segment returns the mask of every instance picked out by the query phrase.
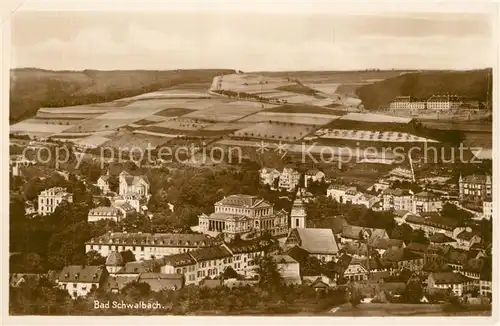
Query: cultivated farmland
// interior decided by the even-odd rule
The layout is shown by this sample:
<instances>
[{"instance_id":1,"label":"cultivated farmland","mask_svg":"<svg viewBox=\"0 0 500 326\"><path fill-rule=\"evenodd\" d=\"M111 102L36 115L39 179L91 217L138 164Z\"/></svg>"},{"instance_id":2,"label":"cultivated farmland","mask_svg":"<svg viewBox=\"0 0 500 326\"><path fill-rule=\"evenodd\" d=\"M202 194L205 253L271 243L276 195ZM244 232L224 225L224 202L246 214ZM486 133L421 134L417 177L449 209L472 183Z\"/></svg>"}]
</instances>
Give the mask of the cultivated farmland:
<instances>
[{"instance_id":1,"label":"cultivated farmland","mask_svg":"<svg viewBox=\"0 0 500 326\"><path fill-rule=\"evenodd\" d=\"M275 123L263 122L265 123L258 123L250 127L239 130L234 133L234 137L250 138L263 139L268 139L288 141L294 141L299 140L308 134L315 130L311 126L307 126L290 123L273 122Z\"/></svg>"}]
</instances>

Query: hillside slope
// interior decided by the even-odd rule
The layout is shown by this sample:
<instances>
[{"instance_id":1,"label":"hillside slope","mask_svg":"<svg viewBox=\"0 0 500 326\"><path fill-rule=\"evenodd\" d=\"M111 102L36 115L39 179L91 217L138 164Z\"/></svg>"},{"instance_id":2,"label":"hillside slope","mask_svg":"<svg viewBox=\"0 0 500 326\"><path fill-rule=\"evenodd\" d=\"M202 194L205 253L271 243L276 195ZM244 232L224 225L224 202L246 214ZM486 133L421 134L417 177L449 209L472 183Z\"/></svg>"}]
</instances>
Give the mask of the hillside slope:
<instances>
[{"instance_id":1,"label":"hillside slope","mask_svg":"<svg viewBox=\"0 0 500 326\"><path fill-rule=\"evenodd\" d=\"M475 98L481 101L491 101L492 83L492 69L482 69L484 70L460 71L434 71L410 73L395 77L390 78L371 84L362 86L357 89L356 93L363 103L366 109L372 110L377 109L381 106L387 106L396 96L405 95L409 95L417 98L426 99L435 94L453 94Z\"/></svg>"},{"instance_id":2,"label":"hillside slope","mask_svg":"<svg viewBox=\"0 0 500 326\"><path fill-rule=\"evenodd\" d=\"M35 115L37 110L41 107L53 107L88 104L115 100L182 84L184 85L193 83L198 87L203 87L207 89L215 76L223 74L234 73L234 70L189 70L155 71L132 70L128 71L98 71L94 70L74 71L52 71L28 68L11 70L10 78L11 82L10 93L10 123L14 123Z\"/></svg>"}]
</instances>

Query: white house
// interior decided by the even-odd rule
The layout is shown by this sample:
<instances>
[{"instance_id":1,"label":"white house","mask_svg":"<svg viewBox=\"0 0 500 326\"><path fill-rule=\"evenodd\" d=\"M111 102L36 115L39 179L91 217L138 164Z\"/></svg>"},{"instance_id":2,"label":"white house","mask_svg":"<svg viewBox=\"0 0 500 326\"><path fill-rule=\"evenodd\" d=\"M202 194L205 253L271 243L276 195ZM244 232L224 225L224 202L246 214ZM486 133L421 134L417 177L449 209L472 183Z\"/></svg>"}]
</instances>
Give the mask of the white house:
<instances>
[{"instance_id":1,"label":"white house","mask_svg":"<svg viewBox=\"0 0 500 326\"><path fill-rule=\"evenodd\" d=\"M64 201L73 202L73 195L67 192L65 188L58 187L54 187L49 189L44 190L39 194L38 199L38 215L47 215L53 213L58 206Z\"/></svg>"},{"instance_id":2,"label":"white house","mask_svg":"<svg viewBox=\"0 0 500 326\"><path fill-rule=\"evenodd\" d=\"M118 222L121 218L122 217L122 213L119 208L113 207L98 207L89 210L87 222L95 222L104 219L110 219Z\"/></svg>"},{"instance_id":3,"label":"white house","mask_svg":"<svg viewBox=\"0 0 500 326\"><path fill-rule=\"evenodd\" d=\"M110 179L109 170L106 175L101 175L97 181L97 186L101 191L104 194L110 192L110 182L109 184Z\"/></svg>"},{"instance_id":4,"label":"white house","mask_svg":"<svg viewBox=\"0 0 500 326\"><path fill-rule=\"evenodd\" d=\"M276 169L272 168L263 168L259 171L260 173L260 180L261 184L265 185L269 185L271 189L274 189L275 184L276 180L280 177L281 173Z\"/></svg>"},{"instance_id":5,"label":"white house","mask_svg":"<svg viewBox=\"0 0 500 326\"><path fill-rule=\"evenodd\" d=\"M458 272L438 272L434 273L430 273L427 280L427 287L430 289L451 289L452 293L456 296L461 297L465 292L474 288L474 280L467 277Z\"/></svg>"},{"instance_id":6,"label":"white house","mask_svg":"<svg viewBox=\"0 0 500 326\"><path fill-rule=\"evenodd\" d=\"M104 266L93 266L71 265L63 268L59 276L57 283L63 289L67 290L71 297L75 299L82 296L86 296L92 289L101 287L107 278L108 272Z\"/></svg>"},{"instance_id":7,"label":"white house","mask_svg":"<svg viewBox=\"0 0 500 326\"><path fill-rule=\"evenodd\" d=\"M308 183L309 181L316 182L321 182L325 180L325 173L317 169L311 169L307 171L306 170L304 177L304 185L307 189Z\"/></svg>"},{"instance_id":8,"label":"white house","mask_svg":"<svg viewBox=\"0 0 500 326\"><path fill-rule=\"evenodd\" d=\"M122 196L129 195L148 196L150 193L150 184L148 178L145 176L133 176L124 171L119 174L119 195Z\"/></svg>"},{"instance_id":9,"label":"white house","mask_svg":"<svg viewBox=\"0 0 500 326\"><path fill-rule=\"evenodd\" d=\"M491 220L493 215L493 202L491 198L488 198L483 201L483 218L488 219L486 220Z\"/></svg>"},{"instance_id":10,"label":"white house","mask_svg":"<svg viewBox=\"0 0 500 326\"><path fill-rule=\"evenodd\" d=\"M297 171L291 168L284 168L281 174L280 175L278 187L285 190L290 191L294 191L299 184L300 178L300 173Z\"/></svg>"}]
</instances>

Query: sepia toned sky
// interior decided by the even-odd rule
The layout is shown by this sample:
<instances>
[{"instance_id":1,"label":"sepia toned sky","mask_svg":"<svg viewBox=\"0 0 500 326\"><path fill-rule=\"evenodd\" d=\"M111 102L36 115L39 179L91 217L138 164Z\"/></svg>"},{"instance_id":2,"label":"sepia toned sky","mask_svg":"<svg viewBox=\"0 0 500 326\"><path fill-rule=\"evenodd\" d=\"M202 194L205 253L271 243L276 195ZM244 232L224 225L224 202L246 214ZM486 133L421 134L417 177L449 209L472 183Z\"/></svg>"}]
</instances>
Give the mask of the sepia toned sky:
<instances>
[{"instance_id":1,"label":"sepia toned sky","mask_svg":"<svg viewBox=\"0 0 500 326\"><path fill-rule=\"evenodd\" d=\"M11 63L13 67L32 67L60 70L100 69L104 70L125 69L159 69L223 68L240 69L244 71L317 70L392 69L471 69L494 66L495 48L492 16L480 13L468 14L459 13L367 14L354 15L346 14L297 13L189 12L41 12L19 11L13 15L11 23Z\"/></svg>"}]
</instances>

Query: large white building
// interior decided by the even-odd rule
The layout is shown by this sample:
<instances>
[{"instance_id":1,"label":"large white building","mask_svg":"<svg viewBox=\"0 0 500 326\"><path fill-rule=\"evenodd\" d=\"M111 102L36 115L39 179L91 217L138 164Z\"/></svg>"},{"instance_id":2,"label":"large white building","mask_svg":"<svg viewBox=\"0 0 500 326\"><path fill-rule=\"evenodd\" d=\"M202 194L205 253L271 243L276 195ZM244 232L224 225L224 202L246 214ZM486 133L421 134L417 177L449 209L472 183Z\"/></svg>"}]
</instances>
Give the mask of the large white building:
<instances>
[{"instance_id":1,"label":"large white building","mask_svg":"<svg viewBox=\"0 0 500 326\"><path fill-rule=\"evenodd\" d=\"M417 214L433 212L440 212L442 208L443 203L439 196L429 192L420 192L412 196L412 213Z\"/></svg>"},{"instance_id":2,"label":"large white building","mask_svg":"<svg viewBox=\"0 0 500 326\"><path fill-rule=\"evenodd\" d=\"M196 249L214 246L214 240L207 236L202 234L184 234L162 233L153 234L149 233L143 233L109 232L101 236L93 238L85 243L86 254L90 251L97 251L101 256L106 257L113 251L117 251L121 252L129 250L134 254L136 260L142 260L161 257L174 254L187 252Z\"/></svg>"},{"instance_id":3,"label":"large white building","mask_svg":"<svg viewBox=\"0 0 500 326\"><path fill-rule=\"evenodd\" d=\"M356 187L350 187L343 185L331 184L327 190L327 196L335 200L340 203L348 203L358 205L363 205L368 208L372 208L372 206L380 200L378 197L362 193L358 191Z\"/></svg>"},{"instance_id":4,"label":"large white building","mask_svg":"<svg viewBox=\"0 0 500 326\"><path fill-rule=\"evenodd\" d=\"M59 187L55 187L48 189L44 190L39 194L38 199L38 215L47 215L52 214L55 210L63 201L72 202L73 200L73 195L67 192L65 188Z\"/></svg>"},{"instance_id":5,"label":"large white building","mask_svg":"<svg viewBox=\"0 0 500 326\"><path fill-rule=\"evenodd\" d=\"M214 235L220 233L222 233L229 238L233 238L237 235L242 235L250 233L261 234L267 231L273 236L280 235L284 235L288 233L288 214L283 210L275 213L272 204L257 196L237 194L226 197L214 204L214 213L208 215L204 213L198 217L198 230L203 233Z\"/></svg>"},{"instance_id":6,"label":"large white building","mask_svg":"<svg viewBox=\"0 0 500 326\"><path fill-rule=\"evenodd\" d=\"M89 210L87 222L94 222L105 219L110 219L118 222L122 217L123 215L121 210L115 207L98 207Z\"/></svg>"},{"instance_id":7,"label":"large white building","mask_svg":"<svg viewBox=\"0 0 500 326\"><path fill-rule=\"evenodd\" d=\"M427 101L427 109L432 110L441 110L446 111L459 109L463 102L461 98L455 95L432 95Z\"/></svg>"},{"instance_id":8,"label":"large white building","mask_svg":"<svg viewBox=\"0 0 500 326\"><path fill-rule=\"evenodd\" d=\"M393 110L422 110L426 109L426 103L425 101L421 101L410 96L397 96L390 104L390 109Z\"/></svg>"},{"instance_id":9,"label":"large white building","mask_svg":"<svg viewBox=\"0 0 500 326\"><path fill-rule=\"evenodd\" d=\"M383 210L398 210L413 211L413 204L412 195L409 191L400 189L399 188L395 189L390 189L390 188L383 191Z\"/></svg>"}]
</instances>

